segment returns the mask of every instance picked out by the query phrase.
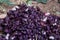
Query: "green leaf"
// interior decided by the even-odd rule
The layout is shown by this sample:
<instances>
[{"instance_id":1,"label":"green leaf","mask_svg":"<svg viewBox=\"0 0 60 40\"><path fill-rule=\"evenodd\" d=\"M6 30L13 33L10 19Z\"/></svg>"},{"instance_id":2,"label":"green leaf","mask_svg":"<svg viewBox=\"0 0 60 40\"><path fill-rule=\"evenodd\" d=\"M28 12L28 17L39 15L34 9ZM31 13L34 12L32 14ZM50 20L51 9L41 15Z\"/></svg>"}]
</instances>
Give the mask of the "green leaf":
<instances>
[{"instance_id":1,"label":"green leaf","mask_svg":"<svg viewBox=\"0 0 60 40\"><path fill-rule=\"evenodd\" d=\"M60 12L56 11L58 12L55 13L59 15L60 13Z\"/></svg>"},{"instance_id":2,"label":"green leaf","mask_svg":"<svg viewBox=\"0 0 60 40\"><path fill-rule=\"evenodd\" d=\"M47 0L35 0L39 3L47 3Z\"/></svg>"},{"instance_id":3,"label":"green leaf","mask_svg":"<svg viewBox=\"0 0 60 40\"><path fill-rule=\"evenodd\" d=\"M41 0L35 0L39 3L43 1Z\"/></svg>"},{"instance_id":4,"label":"green leaf","mask_svg":"<svg viewBox=\"0 0 60 40\"><path fill-rule=\"evenodd\" d=\"M27 0L26 3L28 3L29 1L33 1L31 0Z\"/></svg>"},{"instance_id":5,"label":"green leaf","mask_svg":"<svg viewBox=\"0 0 60 40\"><path fill-rule=\"evenodd\" d=\"M12 5L15 4L9 1L11 0L0 0L0 3L4 3L8 5Z\"/></svg>"},{"instance_id":6,"label":"green leaf","mask_svg":"<svg viewBox=\"0 0 60 40\"><path fill-rule=\"evenodd\" d=\"M3 3L3 0L0 0L0 3Z\"/></svg>"},{"instance_id":7,"label":"green leaf","mask_svg":"<svg viewBox=\"0 0 60 40\"><path fill-rule=\"evenodd\" d=\"M42 3L47 3L47 0L42 0Z\"/></svg>"},{"instance_id":8,"label":"green leaf","mask_svg":"<svg viewBox=\"0 0 60 40\"><path fill-rule=\"evenodd\" d=\"M28 4L32 4L32 1L28 1Z\"/></svg>"},{"instance_id":9,"label":"green leaf","mask_svg":"<svg viewBox=\"0 0 60 40\"><path fill-rule=\"evenodd\" d=\"M8 5L14 5L14 3L10 2L5 3Z\"/></svg>"}]
</instances>

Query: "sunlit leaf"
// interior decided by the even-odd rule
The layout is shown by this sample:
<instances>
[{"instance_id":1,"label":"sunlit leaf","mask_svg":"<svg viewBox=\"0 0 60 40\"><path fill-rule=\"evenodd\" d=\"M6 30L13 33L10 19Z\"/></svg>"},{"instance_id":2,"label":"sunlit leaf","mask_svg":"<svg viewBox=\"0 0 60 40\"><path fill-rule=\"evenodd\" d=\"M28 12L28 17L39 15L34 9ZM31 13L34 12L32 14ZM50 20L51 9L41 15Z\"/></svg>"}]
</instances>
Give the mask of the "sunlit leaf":
<instances>
[{"instance_id":1,"label":"sunlit leaf","mask_svg":"<svg viewBox=\"0 0 60 40\"><path fill-rule=\"evenodd\" d=\"M8 5L12 5L15 4L9 1L11 0L0 0L0 3L4 3Z\"/></svg>"},{"instance_id":2,"label":"sunlit leaf","mask_svg":"<svg viewBox=\"0 0 60 40\"><path fill-rule=\"evenodd\" d=\"M35 0L40 3L40 2L43 3L47 3L47 0Z\"/></svg>"},{"instance_id":3,"label":"sunlit leaf","mask_svg":"<svg viewBox=\"0 0 60 40\"><path fill-rule=\"evenodd\" d=\"M35 0L39 3L43 1L41 0Z\"/></svg>"},{"instance_id":4,"label":"sunlit leaf","mask_svg":"<svg viewBox=\"0 0 60 40\"><path fill-rule=\"evenodd\" d=\"M42 3L47 3L47 0L42 0Z\"/></svg>"},{"instance_id":5,"label":"sunlit leaf","mask_svg":"<svg viewBox=\"0 0 60 40\"><path fill-rule=\"evenodd\" d=\"M27 0L26 3L28 3L29 1L33 1L31 0Z\"/></svg>"}]
</instances>

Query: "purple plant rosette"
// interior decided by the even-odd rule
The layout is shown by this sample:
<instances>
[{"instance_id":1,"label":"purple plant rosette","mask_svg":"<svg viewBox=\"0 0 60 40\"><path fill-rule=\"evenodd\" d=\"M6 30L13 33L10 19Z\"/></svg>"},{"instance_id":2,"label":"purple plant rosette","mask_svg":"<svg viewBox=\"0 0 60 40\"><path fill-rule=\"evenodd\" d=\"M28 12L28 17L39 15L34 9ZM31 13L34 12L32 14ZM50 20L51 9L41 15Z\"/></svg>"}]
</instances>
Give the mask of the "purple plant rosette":
<instances>
[{"instance_id":1,"label":"purple plant rosette","mask_svg":"<svg viewBox=\"0 0 60 40\"><path fill-rule=\"evenodd\" d=\"M11 10L8 12L7 11L7 15L4 19L0 19L0 29L2 32L2 34L0 36L0 40L60 40L60 17L59 17L55 15L49 14L51 13L46 13L46 14L41 11L39 7L36 7L36 8L33 6L28 6L25 4L21 4L17 6L16 6Z\"/></svg>"}]
</instances>

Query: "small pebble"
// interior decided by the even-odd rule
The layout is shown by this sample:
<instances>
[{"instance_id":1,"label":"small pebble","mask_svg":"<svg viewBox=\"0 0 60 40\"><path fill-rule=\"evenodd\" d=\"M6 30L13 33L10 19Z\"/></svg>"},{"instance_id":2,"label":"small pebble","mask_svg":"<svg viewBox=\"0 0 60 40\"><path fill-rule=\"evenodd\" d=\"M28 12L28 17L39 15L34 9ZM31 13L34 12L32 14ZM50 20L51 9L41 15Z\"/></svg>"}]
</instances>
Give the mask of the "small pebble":
<instances>
[{"instance_id":1,"label":"small pebble","mask_svg":"<svg viewBox=\"0 0 60 40\"><path fill-rule=\"evenodd\" d=\"M57 19L55 19L55 22L57 22Z\"/></svg>"},{"instance_id":2,"label":"small pebble","mask_svg":"<svg viewBox=\"0 0 60 40\"><path fill-rule=\"evenodd\" d=\"M23 20L26 21L28 20L24 18Z\"/></svg>"},{"instance_id":3,"label":"small pebble","mask_svg":"<svg viewBox=\"0 0 60 40\"><path fill-rule=\"evenodd\" d=\"M0 19L4 18L8 15L6 14L1 14L0 17Z\"/></svg>"},{"instance_id":4,"label":"small pebble","mask_svg":"<svg viewBox=\"0 0 60 40\"><path fill-rule=\"evenodd\" d=\"M56 23L54 23L53 26L58 24Z\"/></svg>"},{"instance_id":5,"label":"small pebble","mask_svg":"<svg viewBox=\"0 0 60 40\"><path fill-rule=\"evenodd\" d=\"M54 38L54 36L51 36L48 38L53 40Z\"/></svg>"},{"instance_id":6,"label":"small pebble","mask_svg":"<svg viewBox=\"0 0 60 40\"><path fill-rule=\"evenodd\" d=\"M9 34L7 34L6 37L7 40L9 39Z\"/></svg>"},{"instance_id":7,"label":"small pebble","mask_svg":"<svg viewBox=\"0 0 60 40\"><path fill-rule=\"evenodd\" d=\"M31 38L28 40L33 40Z\"/></svg>"},{"instance_id":8,"label":"small pebble","mask_svg":"<svg viewBox=\"0 0 60 40\"><path fill-rule=\"evenodd\" d=\"M45 13L46 16L49 16L51 14L49 13Z\"/></svg>"},{"instance_id":9,"label":"small pebble","mask_svg":"<svg viewBox=\"0 0 60 40\"><path fill-rule=\"evenodd\" d=\"M46 17L43 19L44 23L47 19L47 17Z\"/></svg>"},{"instance_id":10,"label":"small pebble","mask_svg":"<svg viewBox=\"0 0 60 40\"><path fill-rule=\"evenodd\" d=\"M43 32L41 33L45 35L47 33L45 31L41 31Z\"/></svg>"},{"instance_id":11,"label":"small pebble","mask_svg":"<svg viewBox=\"0 0 60 40\"><path fill-rule=\"evenodd\" d=\"M14 7L10 10L14 10L13 11L17 9Z\"/></svg>"},{"instance_id":12,"label":"small pebble","mask_svg":"<svg viewBox=\"0 0 60 40\"><path fill-rule=\"evenodd\" d=\"M15 36L11 38L12 40L16 37Z\"/></svg>"},{"instance_id":13,"label":"small pebble","mask_svg":"<svg viewBox=\"0 0 60 40\"><path fill-rule=\"evenodd\" d=\"M28 11L28 7L27 9L24 11Z\"/></svg>"},{"instance_id":14,"label":"small pebble","mask_svg":"<svg viewBox=\"0 0 60 40\"><path fill-rule=\"evenodd\" d=\"M19 9L18 5L17 7L16 5L15 8Z\"/></svg>"}]
</instances>

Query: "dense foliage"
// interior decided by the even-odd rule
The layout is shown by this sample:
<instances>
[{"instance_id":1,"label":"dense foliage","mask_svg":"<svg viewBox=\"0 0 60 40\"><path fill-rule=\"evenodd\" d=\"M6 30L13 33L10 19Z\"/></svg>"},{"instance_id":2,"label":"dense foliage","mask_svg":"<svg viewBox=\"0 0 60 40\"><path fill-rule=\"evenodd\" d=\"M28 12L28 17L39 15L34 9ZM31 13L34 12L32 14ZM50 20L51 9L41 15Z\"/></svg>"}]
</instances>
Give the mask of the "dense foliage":
<instances>
[{"instance_id":1,"label":"dense foliage","mask_svg":"<svg viewBox=\"0 0 60 40\"><path fill-rule=\"evenodd\" d=\"M7 13L7 17L3 18L5 19L0 19L0 31L2 31L2 35L0 35L0 40L60 40L60 17L54 16L56 15L50 15L52 14L48 15L43 13L38 7L34 8L33 6L28 6L24 4L20 5L17 6L19 7L14 7L17 9L15 10L11 10Z\"/></svg>"}]
</instances>

